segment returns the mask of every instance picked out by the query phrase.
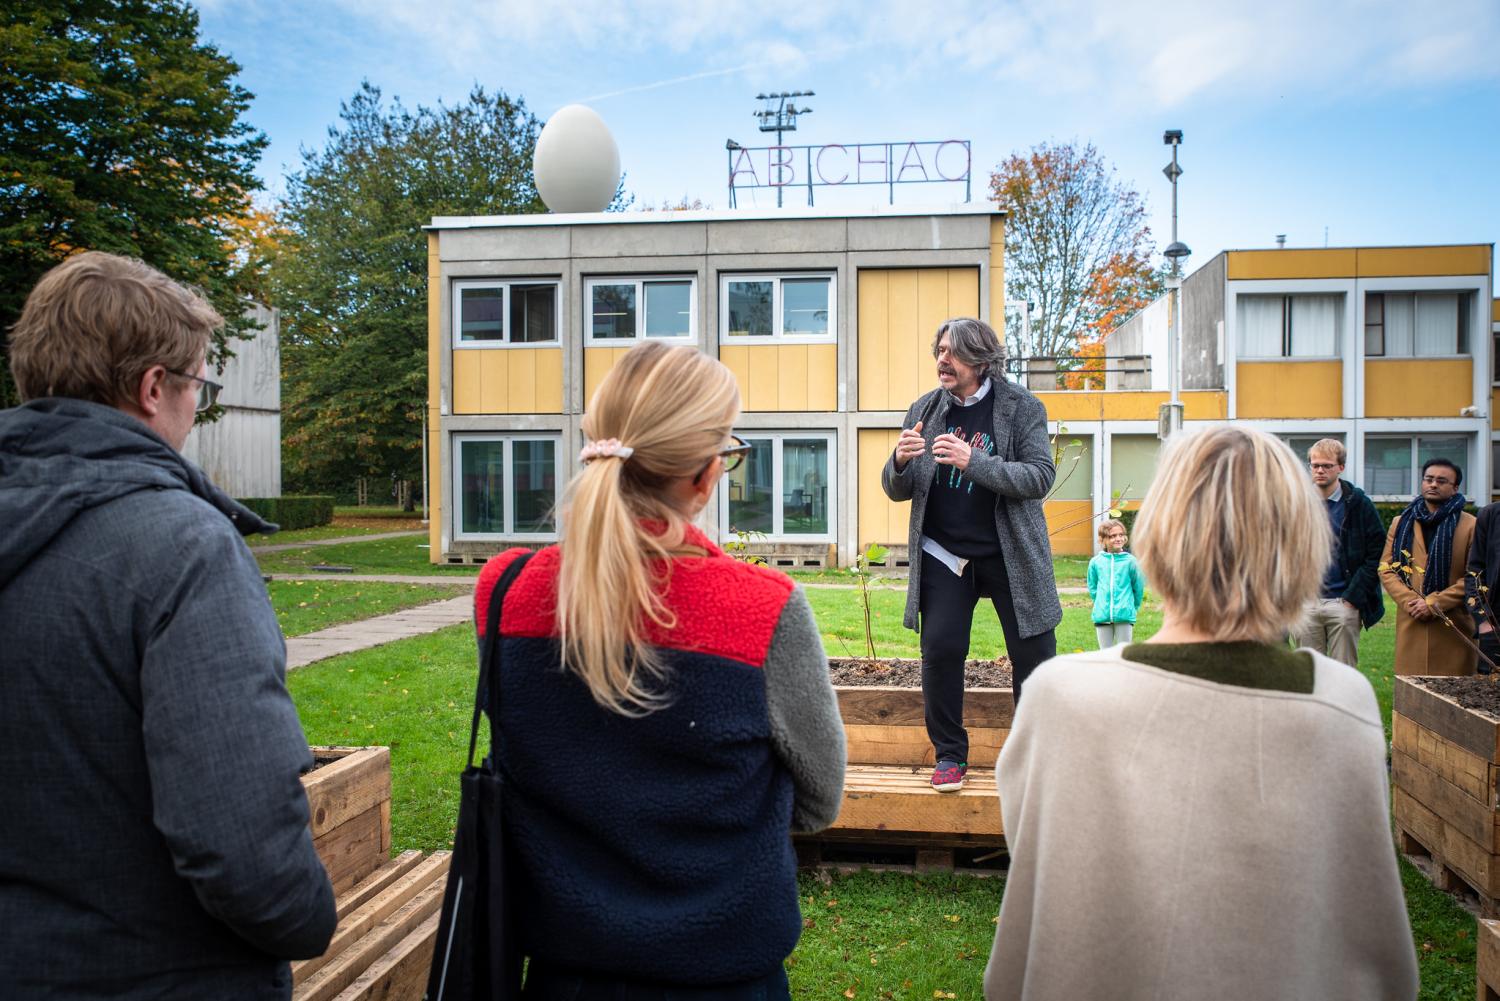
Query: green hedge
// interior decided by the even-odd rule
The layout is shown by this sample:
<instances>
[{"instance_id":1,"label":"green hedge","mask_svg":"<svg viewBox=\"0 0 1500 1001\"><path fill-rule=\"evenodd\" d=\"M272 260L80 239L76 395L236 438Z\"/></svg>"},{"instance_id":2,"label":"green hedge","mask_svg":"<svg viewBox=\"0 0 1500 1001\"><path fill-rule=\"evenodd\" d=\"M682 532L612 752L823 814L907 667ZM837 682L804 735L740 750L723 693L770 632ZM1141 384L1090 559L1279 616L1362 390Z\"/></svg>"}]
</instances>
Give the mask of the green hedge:
<instances>
[{"instance_id":1,"label":"green hedge","mask_svg":"<svg viewBox=\"0 0 1500 1001\"><path fill-rule=\"evenodd\" d=\"M330 495L305 495L301 496L285 496L270 498L239 498L240 502L265 519L279 525L282 530L295 530L330 524L334 513L334 498Z\"/></svg>"}]
</instances>

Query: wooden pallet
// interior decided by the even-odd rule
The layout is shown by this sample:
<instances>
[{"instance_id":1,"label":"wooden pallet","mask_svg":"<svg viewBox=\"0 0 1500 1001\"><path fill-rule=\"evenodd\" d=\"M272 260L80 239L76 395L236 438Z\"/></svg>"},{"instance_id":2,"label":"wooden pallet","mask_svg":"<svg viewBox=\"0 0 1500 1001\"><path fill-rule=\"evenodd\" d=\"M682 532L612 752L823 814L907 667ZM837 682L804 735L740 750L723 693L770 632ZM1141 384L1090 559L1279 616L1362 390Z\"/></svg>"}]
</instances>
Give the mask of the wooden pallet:
<instances>
[{"instance_id":1,"label":"wooden pallet","mask_svg":"<svg viewBox=\"0 0 1500 1001\"><path fill-rule=\"evenodd\" d=\"M337 894L343 893L374 871L391 854L390 815L391 786L388 747L316 747L313 753L327 763L302 777L310 808L310 825L316 849Z\"/></svg>"},{"instance_id":2,"label":"wooden pallet","mask_svg":"<svg viewBox=\"0 0 1500 1001\"><path fill-rule=\"evenodd\" d=\"M1445 825L1441 819L1398 788L1393 790L1393 804L1398 850L1441 891L1473 898L1476 909L1483 917L1500 918L1500 896L1494 895L1486 878L1475 875L1476 861L1468 840Z\"/></svg>"},{"instance_id":3,"label":"wooden pallet","mask_svg":"<svg viewBox=\"0 0 1500 1001\"><path fill-rule=\"evenodd\" d=\"M293 964L293 1001L420 1001L424 992L436 938L440 907L451 856L443 851L424 858L420 852L409 851L386 862L337 898L338 925L328 949L321 956Z\"/></svg>"},{"instance_id":4,"label":"wooden pallet","mask_svg":"<svg viewBox=\"0 0 1500 1001\"><path fill-rule=\"evenodd\" d=\"M1482 919L1478 921L1477 942L1477 1001L1500 1001L1500 923L1494 920Z\"/></svg>"}]
</instances>

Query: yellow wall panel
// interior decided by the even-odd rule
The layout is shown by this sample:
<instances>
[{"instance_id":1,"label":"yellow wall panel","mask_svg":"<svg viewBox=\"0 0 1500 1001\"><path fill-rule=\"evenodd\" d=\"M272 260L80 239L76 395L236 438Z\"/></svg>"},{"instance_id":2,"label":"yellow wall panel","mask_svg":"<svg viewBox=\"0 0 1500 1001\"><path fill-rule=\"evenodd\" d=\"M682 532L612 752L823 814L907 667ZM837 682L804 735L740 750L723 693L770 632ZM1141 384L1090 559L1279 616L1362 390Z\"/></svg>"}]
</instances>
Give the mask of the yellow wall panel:
<instances>
[{"instance_id":1,"label":"yellow wall panel","mask_svg":"<svg viewBox=\"0 0 1500 1001\"><path fill-rule=\"evenodd\" d=\"M629 348L611 348L585 347L584 352L584 364L585 382L584 405L586 411L594 395L605 376Z\"/></svg>"},{"instance_id":2,"label":"yellow wall panel","mask_svg":"<svg viewBox=\"0 0 1500 1001\"><path fill-rule=\"evenodd\" d=\"M1497 415L1500 415L1500 388L1492 389L1491 398L1491 404L1489 412L1492 429L1497 425ZM1500 480L1500 470L1496 471L1497 480Z\"/></svg>"},{"instance_id":3,"label":"yellow wall panel","mask_svg":"<svg viewBox=\"0 0 1500 1001\"><path fill-rule=\"evenodd\" d=\"M903 410L936 383L930 340L942 322L955 316L978 316L978 268L932 269L862 269L859 273L858 305L859 408L863 410Z\"/></svg>"},{"instance_id":4,"label":"yellow wall panel","mask_svg":"<svg viewBox=\"0 0 1500 1001\"><path fill-rule=\"evenodd\" d=\"M1492 323L1500 323L1500 297L1492 301Z\"/></svg>"},{"instance_id":5,"label":"yellow wall panel","mask_svg":"<svg viewBox=\"0 0 1500 1001\"><path fill-rule=\"evenodd\" d=\"M1043 505L1052 549L1055 554L1088 555L1093 554L1094 540L1093 511L1091 501L1048 501Z\"/></svg>"},{"instance_id":6,"label":"yellow wall panel","mask_svg":"<svg viewBox=\"0 0 1500 1001\"><path fill-rule=\"evenodd\" d=\"M786 345L778 348L776 359L777 401L776 410L802 411L807 409L807 345Z\"/></svg>"},{"instance_id":7,"label":"yellow wall panel","mask_svg":"<svg viewBox=\"0 0 1500 1001\"><path fill-rule=\"evenodd\" d=\"M1228 252L1227 280L1329 278L1356 277L1357 259L1355 249L1339 248L1334 249L1233 251Z\"/></svg>"},{"instance_id":8,"label":"yellow wall panel","mask_svg":"<svg viewBox=\"0 0 1500 1001\"><path fill-rule=\"evenodd\" d=\"M1459 275L1487 275L1490 270L1491 247L1487 246L1468 245L1464 246L1372 248L1361 248L1356 252L1359 277L1391 277Z\"/></svg>"},{"instance_id":9,"label":"yellow wall panel","mask_svg":"<svg viewBox=\"0 0 1500 1001\"><path fill-rule=\"evenodd\" d=\"M808 386L807 409L811 411L836 411L838 406L837 345L831 344L808 345L807 380Z\"/></svg>"},{"instance_id":10,"label":"yellow wall panel","mask_svg":"<svg viewBox=\"0 0 1500 1001\"><path fill-rule=\"evenodd\" d=\"M1365 362L1365 417L1459 417L1462 408L1473 405L1473 363L1471 359L1370 359Z\"/></svg>"},{"instance_id":11,"label":"yellow wall panel","mask_svg":"<svg viewBox=\"0 0 1500 1001\"><path fill-rule=\"evenodd\" d=\"M774 411L779 409L778 393L779 389L777 348L773 346L750 346L748 350L748 384L740 386L744 409L751 411Z\"/></svg>"},{"instance_id":12,"label":"yellow wall panel","mask_svg":"<svg viewBox=\"0 0 1500 1001\"><path fill-rule=\"evenodd\" d=\"M1288 362L1240 362L1237 368L1237 417L1242 418L1342 418L1343 363L1339 361Z\"/></svg>"},{"instance_id":13,"label":"yellow wall panel","mask_svg":"<svg viewBox=\"0 0 1500 1001\"><path fill-rule=\"evenodd\" d=\"M454 412L458 414L562 413L561 348L519 349L453 350Z\"/></svg>"},{"instance_id":14,"label":"yellow wall panel","mask_svg":"<svg viewBox=\"0 0 1500 1001\"><path fill-rule=\"evenodd\" d=\"M863 429L858 432L858 532L856 543L861 550L871 542L887 545L907 545L910 510L910 502L893 502L885 494L880 483L881 471L894 449L900 433L897 429Z\"/></svg>"},{"instance_id":15,"label":"yellow wall panel","mask_svg":"<svg viewBox=\"0 0 1500 1001\"><path fill-rule=\"evenodd\" d=\"M1050 421L1157 420L1159 405L1169 400L1168 392L1134 391L1113 392L1091 391L1048 391L1035 394L1043 404ZM1193 391L1180 394L1185 408L1185 418L1189 420L1219 420L1227 418L1227 391Z\"/></svg>"},{"instance_id":16,"label":"yellow wall panel","mask_svg":"<svg viewBox=\"0 0 1500 1001\"><path fill-rule=\"evenodd\" d=\"M1005 277L1004 258L1006 217L997 215L991 218L990 229L989 292L989 316L984 318L999 330L1003 329L1004 317ZM977 273L976 275L974 297L975 306L972 313L959 315L978 315Z\"/></svg>"}]
</instances>

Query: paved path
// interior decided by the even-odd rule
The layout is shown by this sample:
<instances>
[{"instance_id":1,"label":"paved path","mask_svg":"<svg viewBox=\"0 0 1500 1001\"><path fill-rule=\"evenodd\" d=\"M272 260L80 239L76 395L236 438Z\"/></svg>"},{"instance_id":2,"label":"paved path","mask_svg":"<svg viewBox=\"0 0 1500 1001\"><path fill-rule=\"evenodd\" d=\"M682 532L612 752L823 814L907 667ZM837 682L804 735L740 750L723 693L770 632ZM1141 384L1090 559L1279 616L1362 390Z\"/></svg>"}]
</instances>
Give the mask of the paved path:
<instances>
[{"instance_id":1,"label":"paved path","mask_svg":"<svg viewBox=\"0 0 1500 1001\"><path fill-rule=\"evenodd\" d=\"M473 597L469 593L368 619L335 626L312 633L287 639L287 669L292 670L329 657L370 648L397 640L430 633L449 626L472 620Z\"/></svg>"},{"instance_id":2,"label":"paved path","mask_svg":"<svg viewBox=\"0 0 1500 1001\"><path fill-rule=\"evenodd\" d=\"M414 536L424 536L428 534L425 530L407 530L401 531L302 541L295 543L284 543L249 547L251 552L259 554L285 551L313 546L326 546Z\"/></svg>"}]
</instances>

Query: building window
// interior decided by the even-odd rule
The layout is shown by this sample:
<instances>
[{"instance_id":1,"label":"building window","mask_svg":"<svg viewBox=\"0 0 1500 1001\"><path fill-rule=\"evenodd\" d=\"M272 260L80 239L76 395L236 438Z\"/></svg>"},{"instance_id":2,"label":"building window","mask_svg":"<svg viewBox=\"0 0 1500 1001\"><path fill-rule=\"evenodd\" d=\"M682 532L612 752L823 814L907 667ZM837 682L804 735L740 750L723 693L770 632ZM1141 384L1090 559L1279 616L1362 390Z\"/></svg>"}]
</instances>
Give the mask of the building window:
<instances>
[{"instance_id":1,"label":"building window","mask_svg":"<svg viewBox=\"0 0 1500 1001\"><path fill-rule=\"evenodd\" d=\"M1093 477L1095 461L1092 435L1075 435L1062 432L1056 437L1055 456L1056 475L1052 489L1046 499L1054 501L1093 501Z\"/></svg>"},{"instance_id":2,"label":"building window","mask_svg":"<svg viewBox=\"0 0 1500 1001\"><path fill-rule=\"evenodd\" d=\"M485 348L554 345L559 343L558 318L558 282L483 280L454 282L453 343L455 348Z\"/></svg>"},{"instance_id":3,"label":"building window","mask_svg":"<svg viewBox=\"0 0 1500 1001\"><path fill-rule=\"evenodd\" d=\"M721 282L721 330L726 341L742 339L759 343L789 342L794 343L834 342L836 330L836 282L833 273L819 274L753 275L725 275Z\"/></svg>"},{"instance_id":4,"label":"building window","mask_svg":"<svg viewBox=\"0 0 1500 1001\"><path fill-rule=\"evenodd\" d=\"M1324 439L1332 439L1346 445L1344 432L1314 433L1277 433L1275 436L1287 444L1299 460L1307 462L1309 450L1313 444Z\"/></svg>"},{"instance_id":5,"label":"building window","mask_svg":"<svg viewBox=\"0 0 1500 1001\"><path fill-rule=\"evenodd\" d=\"M1340 356L1343 304L1343 294L1296 294L1292 295L1237 295L1240 354L1241 358L1335 358Z\"/></svg>"},{"instance_id":6,"label":"building window","mask_svg":"<svg viewBox=\"0 0 1500 1001\"><path fill-rule=\"evenodd\" d=\"M1365 354L1372 357L1446 357L1469 354L1469 292L1424 292L1410 293L1380 292L1367 294L1365 305Z\"/></svg>"},{"instance_id":7,"label":"building window","mask_svg":"<svg viewBox=\"0 0 1500 1001\"><path fill-rule=\"evenodd\" d=\"M1154 478L1161 442L1156 434L1115 434L1110 437L1111 465L1111 501L1129 502L1142 500Z\"/></svg>"},{"instance_id":8,"label":"building window","mask_svg":"<svg viewBox=\"0 0 1500 1001\"><path fill-rule=\"evenodd\" d=\"M594 346L617 346L640 338L692 340L696 337L695 281L692 277L661 278L610 277L585 280L585 300L589 305L585 342Z\"/></svg>"},{"instance_id":9,"label":"building window","mask_svg":"<svg viewBox=\"0 0 1500 1001\"><path fill-rule=\"evenodd\" d=\"M834 501L832 476L834 453L833 433L742 431L739 435L753 447L740 466L727 475L721 503L726 533L739 532L758 533L770 539L786 541L833 541L834 526L832 516Z\"/></svg>"},{"instance_id":10,"label":"building window","mask_svg":"<svg viewBox=\"0 0 1500 1001\"><path fill-rule=\"evenodd\" d=\"M1364 489L1370 496L1409 499L1414 496L1422 464L1433 458L1443 458L1454 462L1469 475L1468 437L1460 434L1435 434L1415 436L1367 436L1365 440Z\"/></svg>"},{"instance_id":11,"label":"building window","mask_svg":"<svg viewBox=\"0 0 1500 1001\"><path fill-rule=\"evenodd\" d=\"M556 538L555 510L559 499L560 471L558 465L559 435L465 435L454 437L456 482L454 492L458 499L456 519L456 538L525 538L549 541Z\"/></svg>"}]
</instances>

